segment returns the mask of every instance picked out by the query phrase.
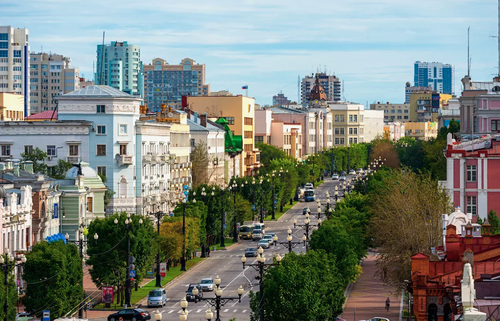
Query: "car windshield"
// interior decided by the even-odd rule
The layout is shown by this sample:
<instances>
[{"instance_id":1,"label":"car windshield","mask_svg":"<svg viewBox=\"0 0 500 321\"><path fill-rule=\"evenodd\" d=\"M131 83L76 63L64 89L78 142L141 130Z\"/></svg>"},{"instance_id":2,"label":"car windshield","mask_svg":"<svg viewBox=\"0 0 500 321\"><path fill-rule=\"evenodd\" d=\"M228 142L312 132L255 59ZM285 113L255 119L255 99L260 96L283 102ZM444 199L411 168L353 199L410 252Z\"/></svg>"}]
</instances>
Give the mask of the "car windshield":
<instances>
[{"instance_id":1,"label":"car windshield","mask_svg":"<svg viewBox=\"0 0 500 321\"><path fill-rule=\"evenodd\" d=\"M240 228L240 232L251 232L251 228L247 226L244 226Z\"/></svg>"},{"instance_id":2,"label":"car windshield","mask_svg":"<svg viewBox=\"0 0 500 321\"><path fill-rule=\"evenodd\" d=\"M161 291L155 290L154 291L150 291L149 296L152 297L158 297L162 296L162 295Z\"/></svg>"},{"instance_id":3,"label":"car windshield","mask_svg":"<svg viewBox=\"0 0 500 321\"><path fill-rule=\"evenodd\" d=\"M261 233L261 230L259 229L255 229L257 230L252 231L257 234Z\"/></svg>"},{"instance_id":4,"label":"car windshield","mask_svg":"<svg viewBox=\"0 0 500 321\"><path fill-rule=\"evenodd\" d=\"M211 279L205 279L200 282L203 284L209 284L213 283Z\"/></svg>"},{"instance_id":5,"label":"car windshield","mask_svg":"<svg viewBox=\"0 0 500 321\"><path fill-rule=\"evenodd\" d=\"M257 249L255 248L250 248L246 249L246 251L257 251Z\"/></svg>"},{"instance_id":6,"label":"car windshield","mask_svg":"<svg viewBox=\"0 0 500 321\"><path fill-rule=\"evenodd\" d=\"M195 286L196 285L190 285L187 291L187 292L191 293L192 291Z\"/></svg>"}]
</instances>

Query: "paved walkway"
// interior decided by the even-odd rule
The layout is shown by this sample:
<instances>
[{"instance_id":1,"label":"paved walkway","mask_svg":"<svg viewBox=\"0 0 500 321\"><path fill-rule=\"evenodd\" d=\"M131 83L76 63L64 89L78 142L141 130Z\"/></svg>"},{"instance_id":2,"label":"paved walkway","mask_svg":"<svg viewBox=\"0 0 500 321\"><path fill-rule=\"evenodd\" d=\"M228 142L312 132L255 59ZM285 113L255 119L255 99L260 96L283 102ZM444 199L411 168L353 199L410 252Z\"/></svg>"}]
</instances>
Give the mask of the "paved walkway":
<instances>
[{"instance_id":1,"label":"paved walkway","mask_svg":"<svg viewBox=\"0 0 500 321\"><path fill-rule=\"evenodd\" d=\"M375 263L376 256L371 253L366 257L362 264L363 273L354 284L347 300L342 318L349 321L367 320L374 317L385 317L392 321L399 321L400 307L401 297L390 296L391 289L383 285L382 281L375 274L377 269ZM389 313L385 309L385 302L388 296L391 302Z\"/></svg>"}]
</instances>

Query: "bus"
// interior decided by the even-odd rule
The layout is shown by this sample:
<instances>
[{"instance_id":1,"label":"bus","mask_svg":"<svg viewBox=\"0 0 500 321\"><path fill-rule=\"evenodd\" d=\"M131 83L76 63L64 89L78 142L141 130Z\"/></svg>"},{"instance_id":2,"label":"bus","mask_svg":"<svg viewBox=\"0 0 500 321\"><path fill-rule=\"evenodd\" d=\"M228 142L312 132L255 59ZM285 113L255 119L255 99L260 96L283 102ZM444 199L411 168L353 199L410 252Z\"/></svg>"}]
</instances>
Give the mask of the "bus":
<instances>
[{"instance_id":1,"label":"bus","mask_svg":"<svg viewBox=\"0 0 500 321\"><path fill-rule=\"evenodd\" d=\"M313 189L309 189L304 192L304 201L306 202L310 202L315 201L315 193Z\"/></svg>"}]
</instances>

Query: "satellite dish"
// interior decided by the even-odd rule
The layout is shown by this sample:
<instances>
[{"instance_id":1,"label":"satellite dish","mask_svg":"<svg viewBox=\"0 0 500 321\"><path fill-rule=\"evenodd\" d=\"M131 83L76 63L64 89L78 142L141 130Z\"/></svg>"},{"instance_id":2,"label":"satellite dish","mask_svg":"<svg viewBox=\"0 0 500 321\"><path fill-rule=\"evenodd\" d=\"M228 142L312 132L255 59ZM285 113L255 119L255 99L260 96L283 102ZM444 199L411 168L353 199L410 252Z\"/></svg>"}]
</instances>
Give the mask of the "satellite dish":
<instances>
[{"instance_id":1,"label":"satellite dish","mask_svg":"<svg viewBox=\"0 0 500 321\"><path fill-rule=\"evenodd\" d=\"M173 113L171 112L167 115L170 117L174 116L173 115Z\"/></svg>"}]
</instances>

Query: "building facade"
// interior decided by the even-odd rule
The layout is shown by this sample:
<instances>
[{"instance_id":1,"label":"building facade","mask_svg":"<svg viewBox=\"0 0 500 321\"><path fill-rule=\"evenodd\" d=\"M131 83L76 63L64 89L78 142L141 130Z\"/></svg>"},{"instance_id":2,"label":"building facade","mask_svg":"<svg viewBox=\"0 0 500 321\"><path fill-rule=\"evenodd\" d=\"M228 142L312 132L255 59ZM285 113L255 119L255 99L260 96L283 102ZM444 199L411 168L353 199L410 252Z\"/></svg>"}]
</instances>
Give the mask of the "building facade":
<instances>
[{"instance_id":1,"label":"building facade","mask_svg":"<svg viewBox=\"0 0 500 321\"><path fill-rule=\"evenodd\" d=\"M210 85L205 83L205 64L197 64L194 60L187 58L183 59L179 65L170 65L164 59L156 58L149 64L144 66L144 101L150 110L156 112L160 111L161 105L164 104L176 109L180 109L182 105L182 96L207 96L210 92Z\"/></svg>"},{"instance_id":2,"label":"building facade","mask_svg":"<svg viewBox=\"0 0 500 321\"><path fill-rule=\"evenodd\" d=\"M407 82L405 86L405 104L409 104L410 102L410 94L413 93L423 91L433 91L433 88L429 86L427 87L411 86L411 82Z\"/></svg>"},{"instance_id":3,"label":"building facade","mask_svg":"<svg viewBox=\"0 0 500 321\"><path fill-rule=\"evenodd\" d=\"M77 90L79 87L80 78L78 68L71 67L70 58L58 54L36 53L30 53L30 106L31 114L39 113L44 111L56 109L56 101L54 97Z\"/></svg>"},{"instance_id":4,"label":"building facade","mask_svg":"<svg viewBox=\"0 0 500 321\"><path fill-rule=\"evenodd\" d=\"M271 144L271 124L273 120L273 109L255 109L255 143L262 143Z\"/></svg>"},{"instance_id":5,"label":"building facade","mask_svg":"<svg viewBox=\"0 0 500 321\"><path fill-rule=\"evenodd\" d=\"M310 76L306 76L302 78L301 85L301 103L303 106L307 106L309 102L310 93L315 85L316 78L319 78L320 85L322 86L325 92L327 101L342 101L341 81L334 75L328 75L324 72L320 72Z\"/></svg>"},{"instance_id":6,"label":"building facade","mask_svg":"<svg viewBox=\"0 0 500 321\"><path fill-rule=\"evenodd\" d=\"M425 140L425 141L436 138L438 131L438 127L436 122L404 122L405 134L406 137L412 137L419 140Z\"/></svg>"},{"instance_id":7,"label":"building facade","mask_svg":"<svg viewBox=\"0 0 500 321\"><path fill-rule=\"evenodd\" d=\"M24 116L30 115L30 103L29 99L30 95L29 68L30 55L29 48L29 33L28 29L22 28L13 28L10 26L0 26L0 92L14 93L19 95L23 95L24 99Z\"/></svg>"},{"instance_id":8,"label":"building facade","mask_svg":"<svg viewBox=\"0 0 500 321\"><path fill-rule=\"evenodd\" d=\"M405 127L404 123L400 122L388 122L390 123L385 123L384 128L384 136L392 141L397 141L405 136L406 130L405 132Z\"/></svg>"},{"instance_id":9,"label":"building facade","mask_svg":"<svg viewBox=\"0 0 500 321\"><path fill-rule=\"evenodd\" d=\"M453 65L449 64L445 64L437 62L426 62L416 61L414 64L414 85L418 87L430 87L439 93L454 95L454 69Z\"/></svg>"},{"instance_id":10,"label":"building facade","mask_svg":"<svg viewBox=\"0 0 500 321\"><path fill-rule=\"evenodd\" d=\"M271 122L271 144L281 149L289 156L293 157L298 160L302 160L302 127L300 124L292 123L286 123L275 121Z\"/></svg>"},{"instance_id":11,"label":"building facade","mask_svg":"<svg viewBox=\"0 0 500 321\"><path fill-rule=\"evenodd\" d=\"M143 66L140 56L140 46L130 44L126 41L122 42L113 41L110 45L97 45L97 56L96 73L94 79L96 85L106 85L114 88L134 96L139 96L144 99L144 89Z\"/></svg>"},{"instance_id":12,"label":"building facade","mask_svg":"<svg viewBox=\"0 0 500 321\"><path fill-rule=\"evenodd\" d=\"M452 99L452 95L446 94L442 94L435 92L429 92L425 91L423 92L417 92L410 94L410 121L415 122L437 122L439 116L440 110L446 109L448 105L448 101Z\"/></svg>"},{"instance_id":13,"label":"building facade","mask_svg":"<svg viewBox=\"0 0 500 321\"><path fill-rule=\"evenodd\" d=\"M0 92L0 121L20 121L24 120L24 98L22 95L9 93L4 93Z\"/></svg>"},{"instance_id":14,"label":"building facade","mask_svg":"<svg viewBox=\"0 0 500 321\"><path fill-rule=\"evenodd\" d=\"M274 96L273 97L272 106L285 106L290 104L291 102L284 94L280 92L280 93Z\"/></svg>"},{"instance_id":15,"label":"building facade","mask_svg":"<svg viewBox=\"0 0 500 321\"><path fill-rule=\"evenodd\" d=\"M370 104L370 110L382 110L384 113L384 122L406 122L410 120L410 103L398 104L392 104L388 102L384 104L384 103L377 102L377 104Z\"/></svg>"}]
</instances>

